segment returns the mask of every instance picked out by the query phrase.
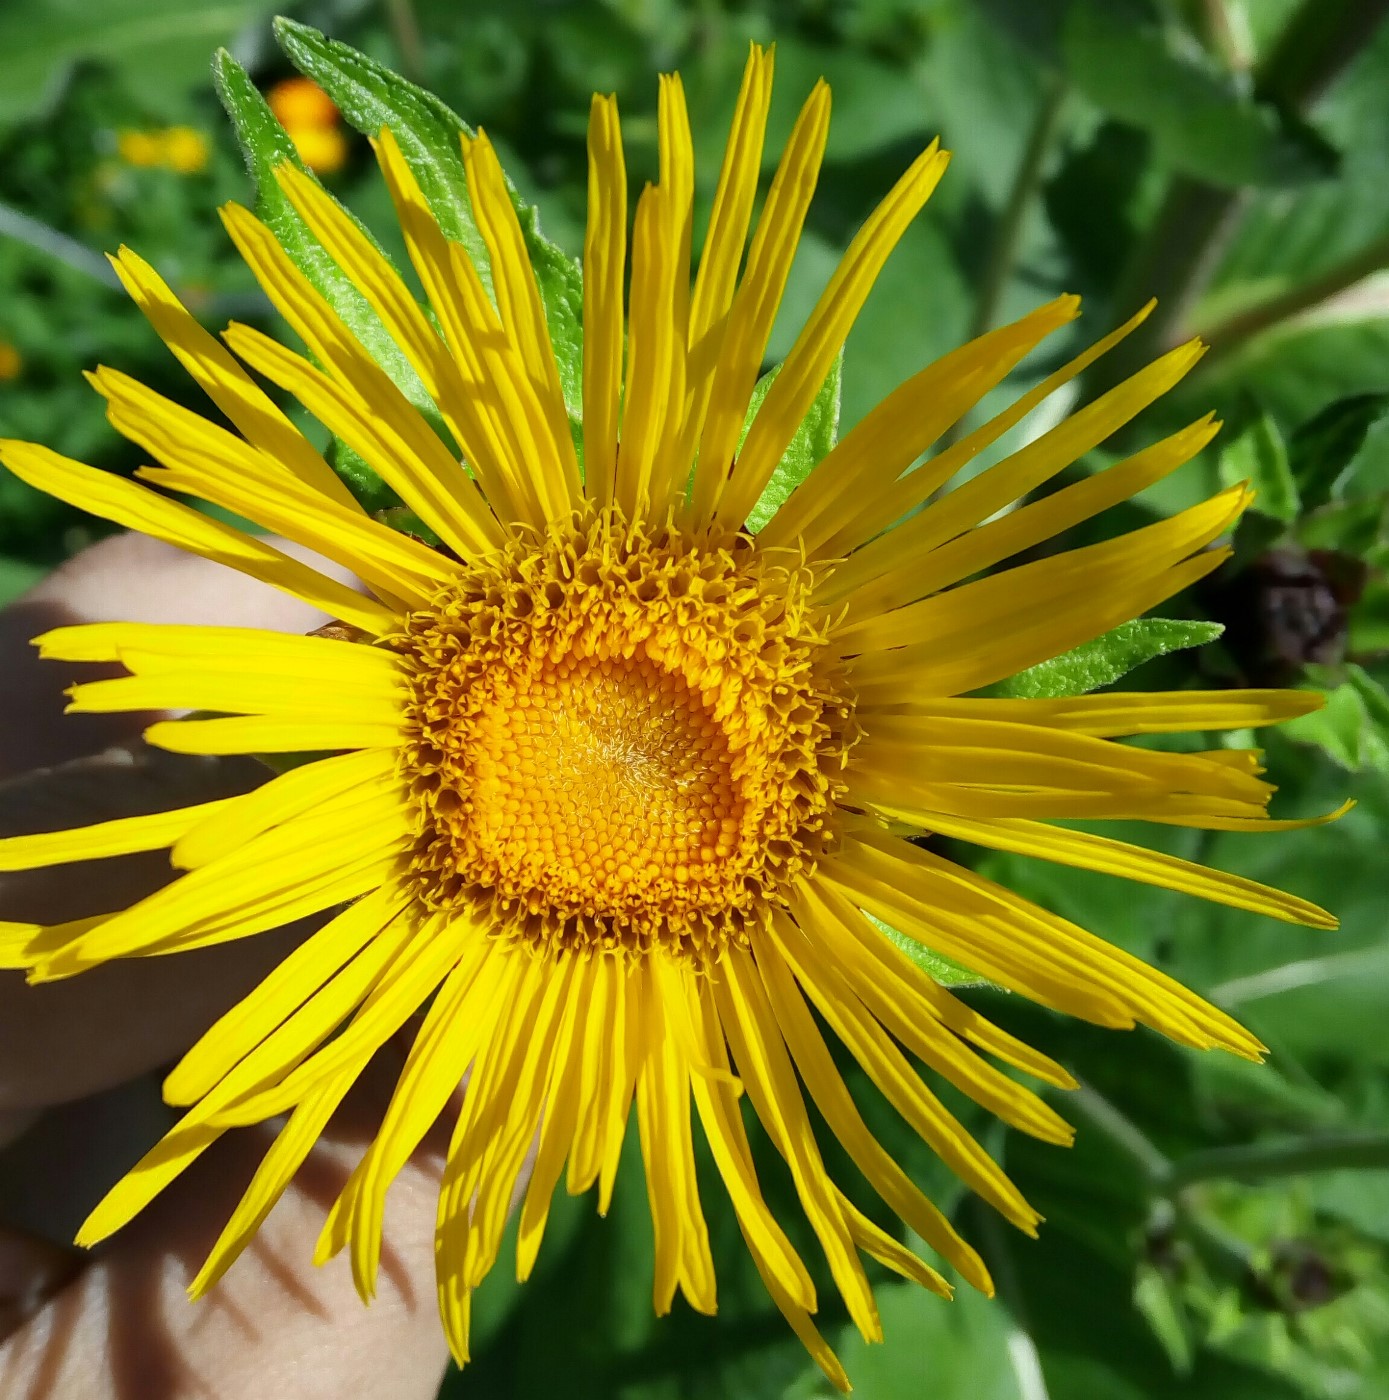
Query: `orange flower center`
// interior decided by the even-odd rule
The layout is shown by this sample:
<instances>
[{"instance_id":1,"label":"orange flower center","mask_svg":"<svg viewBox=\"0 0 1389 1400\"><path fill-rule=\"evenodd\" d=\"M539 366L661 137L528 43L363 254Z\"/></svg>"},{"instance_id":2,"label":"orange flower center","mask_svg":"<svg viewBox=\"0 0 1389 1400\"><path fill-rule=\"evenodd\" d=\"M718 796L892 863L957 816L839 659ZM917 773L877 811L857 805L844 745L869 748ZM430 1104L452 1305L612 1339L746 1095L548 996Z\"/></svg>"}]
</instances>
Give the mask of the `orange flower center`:
<instances>
[{"instance_id":1,"label":"orange flower center","mask_svg":"<svg viewBox=\"0 0 1389 1400\"><path fill-rule=\"evenodd\" d=\"M542 945L649 947L654 941L689 952L713 953L767 915L788 880L812 867L824 843L853 724L840 681L819 659L820 634L802 570L759 557L745 537L701 547L668 530L652 538L607 515L579 533L464 569L431 610L412 615L398 646L414 658L410 737L402 763L421 815L413 865L423 899L433 907L465 906L490 917L499 932Z\"/></svg>"}]
</instances>

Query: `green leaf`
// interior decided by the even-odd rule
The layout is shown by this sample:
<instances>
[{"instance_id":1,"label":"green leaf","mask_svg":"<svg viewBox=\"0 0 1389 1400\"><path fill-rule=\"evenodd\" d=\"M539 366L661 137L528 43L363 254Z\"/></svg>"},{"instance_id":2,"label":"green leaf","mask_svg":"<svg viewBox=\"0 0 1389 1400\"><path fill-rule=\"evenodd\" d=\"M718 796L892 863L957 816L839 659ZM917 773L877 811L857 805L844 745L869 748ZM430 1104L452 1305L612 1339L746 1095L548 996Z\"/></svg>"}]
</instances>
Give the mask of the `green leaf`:
<instances>
[{"instance_id":1,"label":"green leaf","mask_svg":"<svg viewBox=\"0 0 1389 1400\"><path fill-rule=\"evenodd\" d=\"M747 526L754 534L767 524L795 490L833 447L837 437L840 414L843 354L841 349L804 419L792 439L762 494L748 515ZM743 430L744 437L778 371L774 369L762 378L754 390Z\"/></svg>"},{"instance_id":2,"label":"green leaf","mask_svg":"<svg viewBox=\"0 0 1389 1400\"><path fill-rule=\"evenodd\" d=\"M76 63L93 59L119 71L133 84L147 83L153 78L162 89L191 90L205 80L207 52L213 47L228 42L243 28L272 7L268 0L214 0L190 5L187 0L106 0L95 6L84 0L44 0L40 3L9 3L0 8L0 126L42 114L62 89L67 74Z\"/></svg>"},{"instance_id":3,"label":"green leaf","mask_svg":"<svg viewBox=\"0 0 1389 1400\"><path fill-rule=\"evenodd\" d=\"M1219 623L1158 618L1145 618L1123 623L1103 636L983 690L980 694L1006 698L1044 698L1082 694L1109 684L1148 661L1174 651L1200 646L1218 638L1224 630Z\"/></svg>"},{"instance_id":4,"label":"green leaf","mask_svg":"<svg viewBox=\"0 0 1389 1400\"><path fill-rule=\"evenodd\" d=\"M1234 75L1224 71L1197 46L1174 38L1169 27L1147 21L1134 7L1109 0L1078 0L1069 7L1061 36L1064 66L1075 85L1102 110L1149 133L1157 160L1175 170L1226 187L1297 185L1334 174L1338 159L1334 150L1317 136L1285 118L1273 105L1253 99Z\"/></svg>"},{"instance_id":5,"label":"green leaf","mask_svg":"<svg viewBox=\"0 0 1389 1400\"><path fill-rule=\"evenodd\" d=\"M1389 732L1372 708L1389 702L1375 682L1358 667L1354 667L1361 680L1353 678L1329 690L1324 708L1289 721L1281 727L1285 736L1318 747L1341 767L1353 772L1368 768L1389 771Z\"/></svg>"},{"instance_id":6,"label":"green leaf","mask_svg":"<svg viewBox=\"0 0 1389 1400\"><path fill-rule=\"evenodd\" d=\"M460 134L473 134L471 128L442 101L357 50L303 24L282 17L275 22L276 39L292 62L331 96L348 122L371 138L388 126L397 140L443 233L464 247L485 282L490 286L490 267L486 248L476 224L468 195L460 147ZM565 400L572 415L579 415L582 404L582 276L579 265L542 234L536 209L524 203L508 181L545 308Z\"/></svg>"},{"instance_id":7,"label":"green leaf","mask_svg":"<svg viewBox=\"0 0 1389 1400\"><path fill-rule=\"evenodd\" d=\"M925 946L917 940L865 911L865 917L914 963L940 985L949 987L968 986L990 986L995 985L967 968Z\"/></svg>"},{"instance_id":8,"label":"green leaf","mask_svg":"<svg viewBox=\"0 0 1389 1400\"><path fill-rule=\"evenodd\" d=\"M1376 393L1349 396L1329 405L1295 430L1289 448L1291 471L1301 492L1305 510L1314 510L1340 498L1353 477L1357 459L1371 431L1389 412L1389 394Z\"/></svg>"},{"instance_id":9,"label":"green leaf","mask_svg":"<svg viewBox=\"0 0 1389 1400\"><path fill-rule=\"evenodd\" d=\"M1219 469L1223 485L1232 486L1249 481L1256 492L1255 511L1286 524L1291 524L1300 514L1300 496L1291 469L1287 448L1275 422L1267 413L1262 413L1221 451Z\"/></svg>"},{"instance_id":10,"label":"green leaf","mask_svg":"<svg viewBox=\"0 0 1389 1400\"><path fill-rule=\"evenodd\" d=\"M336 264L299 216L272 173L286 161L307 172L287 132L281 127L247 73L224 49L213 57L213 75L216 89L235 129L254 186L256 211L289 257L406 397L441 433L444 429L438 411L408 360L350 278ZM333 464L371 510L399 503L377 475L357 454L339 442L334 448ZM370 232L349 215L369 238Z\"/></svg>"}]
</instances>

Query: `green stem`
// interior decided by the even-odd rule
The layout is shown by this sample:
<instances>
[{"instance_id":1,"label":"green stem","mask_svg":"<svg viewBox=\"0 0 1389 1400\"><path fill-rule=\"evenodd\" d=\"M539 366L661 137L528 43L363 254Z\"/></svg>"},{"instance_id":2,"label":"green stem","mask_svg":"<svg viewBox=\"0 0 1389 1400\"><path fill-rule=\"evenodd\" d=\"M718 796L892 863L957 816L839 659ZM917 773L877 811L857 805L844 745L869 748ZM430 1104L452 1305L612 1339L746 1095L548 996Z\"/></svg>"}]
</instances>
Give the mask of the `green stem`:
<instances>
[{"instance_id":1,"label":"green stem","mask_svg":"<svg viewBox=\"0 0 1389 1400\"><path fill-rule=\"evenodd\" d=\"M1000 303L1017 260L1030 205L1039 188L1046 159L1065 100L1066 86L1059 74L1050 78L1043 92L1002 213L997 224L988 262L984 270L969 333L971 339L993 328Z\"/></svg>"},{"instance_id":2,"label":"green stem","mask_svg":"<svg viewBox=\"0 0 1389 1400\"><path fill-rule=\"evenodd\" d=\"M400 55L402 73L414 82L422 82L425 67L423 43L419 24L412 0L385 0L387 15Z\"/></svg>"},{"instance_id":3,"label":"green stem","mask_svg":"<svg viewBox=\"0 0 1389 1400\"><path fill-rule=\"evenodd\" d=\"M1159 298L1155 312L1113 352L1102 359L1087 378L1086 388L1093 394L1110 388L1182 338L1191 310L1208 285L1248 203L1248 190L1215 186L1190 176L1174 176L1156 220L1130 259L1113 307L1118 316L1127 315L1150 296ZM1389 0L1304 0L1272 50L1254 71L1255 94L1292 115L1301 115L1345 69L1389 13Z\"/></svg>"},{"instance_id":4,"label":"green stem","mask_svg":"<svg viewBox=\"0 0 1389 1400\"><path fill-rule=\"evenodd\" d=\"M999 216L987 262L983 271L968 334L969 340L982 335L994 326L1002 299L1016 264L1030 207L1040 186L1044 166L1065 100L1066 86L1060 74L1054 74L1048 81L1042 95L1003 210ZM962 418L942 435L941 448L948 447L965 434L968 420Z\"/></svg>"},{"instance_id":5,"label":"green stem","mask_svg":"<svg viewBox=\"0 0 1389 1400\"><path fill-rule=\"evenodd\" d=\"M1338 1169L1389 1169L1389 1134L1339 1134L1316 1138L1215 1148L1194 1153L1171 1164L1158 1183L1166 1193L1176 1192L1199 1182L1221 1179L1256 1180Z\"/></svg>"},{"instance_id":6,"label":"green stem","mask_svg":"<svg viewBox=\"0 0 1389 1400\"><path fill-rule=\"evenodd\" d=\"M119 279L103 256L67 235L9 205L0 203L0 236L8 236L33 248L117 291L121 289Z\"/></svg>"},{"instance_id":7,"label":"green stem","mask_svg":"<svg viewBox=\"0 0 1389 1400\"><path fill-rule=\"evenodd\" d=\"M1389 267L1389 237L1379 239L1310 280L1233 315L1201 333L1211 348L1203 368L1238 349L1255 336L1319 305L1373 274Z\"/></svg>"},{"instance_id":8,"label":"green stem","mask_svg":"<svg viewBox=\"0 0 1389 1400\"><path fill-rule=\"evenodd\" d=\"M1074 1107L1104 1133L1139 1166L1146 1177L1153 1181L1165 1180L1172 1169L1168 1158L1138 1127L1107 1099L1083 1081L1066 1099L1067 1104Z\"/></svg>"}]
</instances>

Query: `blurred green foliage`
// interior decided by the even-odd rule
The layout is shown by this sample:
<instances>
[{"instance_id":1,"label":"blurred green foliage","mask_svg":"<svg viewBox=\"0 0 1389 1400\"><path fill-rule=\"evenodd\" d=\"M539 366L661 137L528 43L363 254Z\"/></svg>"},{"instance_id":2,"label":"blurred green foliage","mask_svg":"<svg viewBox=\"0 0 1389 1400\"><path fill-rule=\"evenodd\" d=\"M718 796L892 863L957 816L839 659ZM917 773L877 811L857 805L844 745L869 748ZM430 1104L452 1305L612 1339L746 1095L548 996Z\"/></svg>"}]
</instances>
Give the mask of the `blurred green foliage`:
<instances>
[{"instance_id":1,"label":"blurred green foliage","mask_svg":"<svg viewBox=\"0 0 1389 1400\"><path fill-rule=\"evenodd\" d=\"M1228 566L1165 619L1025 682L1085 689L1142 662L1128 685L1300 684L1328 688L1328 709L1263 738L1284 815L1329 810L1349 792L1361 805L1338 825L1270 838L1143 829L1134 839L1287 886L1342 915L1340 934L1312 933L998 853L978 862L986 872L1161 966L1244 1017L1273 1052L1263 1068L1067 1023L986 986L963 993L1076 1070L1085 1087L1060 1103L1082 1130L1071 1153L996 1132L973 1106L947 1096L1048 1218L1039 1242L1013 1236L969 1201L858 1077L873 1127L981 1245L1001 1286L997 1302L963 1294L952 1306L898 1283L881 1287L885 1347L844 1339L844 1360L866 1400L1376 1400L1389 1392L1389 1181L1384 1155L1389 1097L1385 845L1389 824L1389 233L1389 5L1375 0L532 0L310 0L278 7L419 83L497 143L522 201L542 207L562 316L566 262L582 248L587 100L595 89L619 94L634 190L655 172L656 71L680 67L697 141L696 240L705 219L748 39L778 43L768 169L806 91L822 73L835 92L827 160L767 366L784 353L854 230L912 155L936 133L956 154L941 190L901 243L850 339L842 365L841 429L934 356L1064 290L1085 294L1084 328L1016 373L980 411L1016 394L1157 292L1160 310L1082 389L1095 393L1126 366L1198 330L1213 344L1202 365L1135 430L1147 442L1216 407L1228 427L1198 462L1067 542L1140 524L1238 480L1258 490ZM255 198L207 69L219 44L218 81L242 131L277 140L256 94L303 65L334 90L350 122L370 133L384 116L370 71L297 29L272 37L269 1L11 0L0 14L0 435L30 437L120 472L140 462L106 427L81 371L109 362L190 403L177 367L115 287L100 253L127 242L157 266L208 325L273 321L213 216L217 203ZM650 1232L639 1174L629 1162L608 1220L588 1201L559 1200L535 1278L521 1291L500 1268L479 1297L474 1369L448 1393L665 1400L735 1395L810 1400L827 1391L763 1292L710 1175L703 1190L720 1268L720 1317L650 1317ZM0 480L0 602L104 527L6 478ZM353 135L346 166L323 180L392 253L400 246L365 138ZM193 173L128 162L121 134L176 126L205 133L209 159ZM836 429L832 384L802 434L793 473L822 455ZM445 163L428 192L466 237L466 209ZM765 1150L768 1195L793 1220L794 1192ZM1073 471L1094 470L1131 446L1128 433ZM441 107L419 118L451 141L451 117ZM848 1331L828 1300L825 1327Z\"/></svg>"}]
</instances>

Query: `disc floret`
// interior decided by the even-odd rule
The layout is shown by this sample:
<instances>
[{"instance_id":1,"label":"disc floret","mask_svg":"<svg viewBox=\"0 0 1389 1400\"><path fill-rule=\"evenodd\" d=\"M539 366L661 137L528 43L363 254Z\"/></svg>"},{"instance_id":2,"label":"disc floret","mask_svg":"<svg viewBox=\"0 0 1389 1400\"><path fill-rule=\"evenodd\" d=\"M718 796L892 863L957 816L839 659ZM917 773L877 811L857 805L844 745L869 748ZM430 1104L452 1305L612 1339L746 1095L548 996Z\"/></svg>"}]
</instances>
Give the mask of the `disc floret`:
<instances>
[{"instance_id":1,"label":"disc floret","mask_svg":"<svg viewBox=\"0 0 1389 1400\"><path fill-rule=\"evenodd\" d=\"M656 946L708 957L766 919L792 879L810 872L831 839L831 817L854 732L851 699L837 670L823 658L824 618L809 603L811 575L795 553L760 551L746 534L693 538L673 526L632 525L610 510L465 567L429 608L413 612L397 645L413 664L402 765L419 815L412 867L422 898L433 908L471 907L503 934L549 949L600 947L644 951Z\"/></svg>"}]
</instances>

